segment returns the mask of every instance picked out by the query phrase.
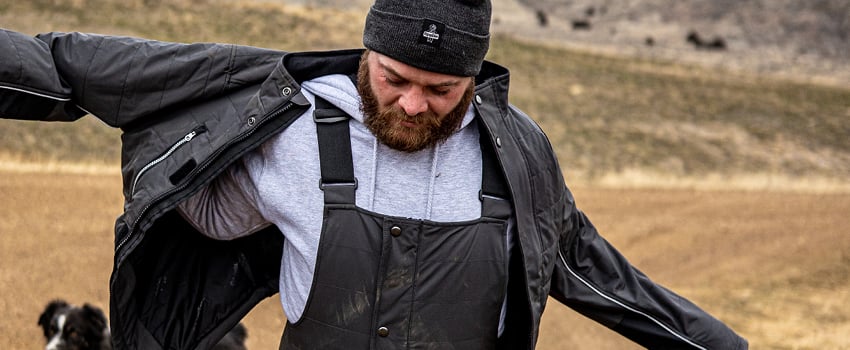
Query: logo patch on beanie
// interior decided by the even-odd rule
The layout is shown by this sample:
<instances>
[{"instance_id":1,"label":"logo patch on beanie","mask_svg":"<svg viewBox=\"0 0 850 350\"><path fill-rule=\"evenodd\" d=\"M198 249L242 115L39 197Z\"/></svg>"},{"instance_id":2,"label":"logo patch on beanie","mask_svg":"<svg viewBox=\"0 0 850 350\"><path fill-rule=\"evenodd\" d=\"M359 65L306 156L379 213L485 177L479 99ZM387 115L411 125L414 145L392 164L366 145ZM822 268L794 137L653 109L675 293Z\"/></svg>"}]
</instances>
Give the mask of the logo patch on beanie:
<instances>
[{"instance_id":1,"label":"logo patch on beanie","mask_svg":"<svg viewBox=\"0 0 850 350\"><path fill-rule=\"evenodd\" d=\"M422 33L418 41L420 44L424 44L439 48L445 28L445 24L431 20L423 20Z\"/></svg>"}]
</instances>

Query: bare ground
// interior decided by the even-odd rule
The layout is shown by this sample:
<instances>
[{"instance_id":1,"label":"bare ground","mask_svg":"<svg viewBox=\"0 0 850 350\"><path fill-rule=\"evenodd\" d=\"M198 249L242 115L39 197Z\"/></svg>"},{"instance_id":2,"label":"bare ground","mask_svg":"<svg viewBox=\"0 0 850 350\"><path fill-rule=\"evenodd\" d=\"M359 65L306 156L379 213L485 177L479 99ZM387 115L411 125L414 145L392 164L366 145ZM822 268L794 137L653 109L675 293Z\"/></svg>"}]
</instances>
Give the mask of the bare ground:
<instances>
[{"instance_id":1,"label":"bare ground","mask_svg":"<svg viewBox=\"0 0 850 350\"><path fill-rule=\"evenodd\" d=\"M850 301L850 239L846 238L847 215L850 211L850 195L749 191L721 191L579 188L574 190L578 202L608 239L649 276L689 298L724 321L750 340L753 349L837 349L850 347L850 311L845 307ZM0 172L0 305L9 319L0 325L0 349L40 349L44 344L36 321L44 305L53 298L63 298L73 303L88 302L108 310L108 281L112 263L112 226L121 209L120 177L112 173ZM552 301L545 312L538 349L627 349L639 347ZM276 297L262 302L246 319L250 349L275 349L285 321Z\"/></svg>"}]
</instances>

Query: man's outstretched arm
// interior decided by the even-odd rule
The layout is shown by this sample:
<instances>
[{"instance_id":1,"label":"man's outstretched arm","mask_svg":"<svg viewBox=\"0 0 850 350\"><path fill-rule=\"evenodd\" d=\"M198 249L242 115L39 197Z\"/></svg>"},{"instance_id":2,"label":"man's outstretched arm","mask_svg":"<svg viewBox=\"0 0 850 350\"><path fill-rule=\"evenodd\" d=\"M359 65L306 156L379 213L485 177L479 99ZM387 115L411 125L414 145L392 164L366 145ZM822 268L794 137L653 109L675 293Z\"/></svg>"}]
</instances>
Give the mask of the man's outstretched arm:
<instances>
[{"instance_id":1,"label":"man's outstretched arm","mask_svg":"<svg viewBox=\"0 0 850 350\"><path fill-rule=\"evenodd\" d=\"M279 62L284 52L246 46L212 43L200 43L186 44L127 37L80 33L45 33L34 37L3 29L0 33L0 117L17 119L73 121L88 113L115 127L125 127L144 122L145 117L154 116L160 111L196 103L262 82Z\"/></svg>"},{"instance_id":2,"label":"man's outstretched arm","mask_svg":"<svg viewBox=\"0 0 850 350\"><path fill-rule=\"evenodd\" d=\"M643 346L652 349L748 349L748 343L727 326L686 299L655 283L634 267L612 246L604 239L581 211L572 207L564 221L564 231L556 259L556 265L552 280L550 295L566 305Z\"/></svg>"}]
</instances>

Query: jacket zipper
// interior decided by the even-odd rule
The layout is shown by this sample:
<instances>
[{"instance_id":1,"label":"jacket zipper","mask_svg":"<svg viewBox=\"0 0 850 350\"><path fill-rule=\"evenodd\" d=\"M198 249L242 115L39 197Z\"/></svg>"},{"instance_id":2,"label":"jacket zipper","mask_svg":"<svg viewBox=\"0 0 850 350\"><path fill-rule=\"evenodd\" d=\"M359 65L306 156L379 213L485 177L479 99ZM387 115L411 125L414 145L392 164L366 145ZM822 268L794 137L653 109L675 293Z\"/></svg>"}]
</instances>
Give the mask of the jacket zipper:
<instances>
[{"instance_id":1,"label":"jacket zipper","mask_svg":"<svg viewBox=\"0 0 850 350\"><path fill-rule=\"evenodd\" d=\"M192 140L196 136L207 131L206 126L202 125L195 128L173 145L164 153L144 166L137 174L134 179L130 194L131 196L136 193L136 187L141 176L153 167L167 159L170 155L182 146Z\"/></svg>"},{"instance_id":2,"label":"jacket zipper","mask_svg":"<svg viewBox=\"0 0 850 350\"><path fill-rule=\"evenodd\" d=\"M186 178L193 176L208 167L211 159L215 159L228 146L245 139L254 133L265 121L270 120L284 113L291 108L294 103L289 102L281 108L271 113L267 117L259 119L262 120L247 132L238 136L233 139L225 146L218 149L208 157L206 161L192 171ZM152 205L175 192L183 189L188 182L184 182L183 184L169 191L164 193L148 203L140 212L130 227L127 235L116 245L115 252L119 253L123 247L134 235L137 229L138 224L142 217L144 217ZM126 258L126 252L116 257L116 265L115 269L117 270ZM187 139L184 136L183 140ZM194 137L193 135L189 140Z\"/></svg>"}]
</instances>

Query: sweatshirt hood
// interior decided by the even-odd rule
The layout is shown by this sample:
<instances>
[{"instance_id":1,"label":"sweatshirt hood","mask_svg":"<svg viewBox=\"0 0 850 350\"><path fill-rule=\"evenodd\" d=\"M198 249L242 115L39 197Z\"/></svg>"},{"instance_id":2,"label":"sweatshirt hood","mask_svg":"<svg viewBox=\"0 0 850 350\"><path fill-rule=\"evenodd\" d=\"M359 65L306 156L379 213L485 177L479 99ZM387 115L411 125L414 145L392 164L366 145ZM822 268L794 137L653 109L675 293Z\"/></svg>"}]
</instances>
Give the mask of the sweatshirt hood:
<instances>
[{"instance_id":1,"label":"sweatshirt hood","mask_svg":"<svg viewBox=\"0 0 850 350\"><path fill-rule=\"evenodd\" d=\"M309 92L323 98L349 115L360 123L364 122L364 116L360 108L361 104L361 99L356 87L349 76L341 74L333 74L319 77L302 83L302 87ZM460 128L465 128L474 118L474 109L471 103L462 121Z\"/></svg>"}]
</instances>

